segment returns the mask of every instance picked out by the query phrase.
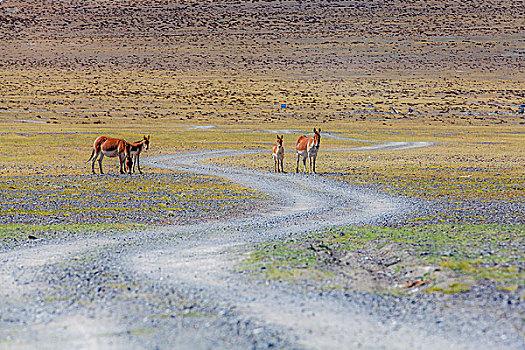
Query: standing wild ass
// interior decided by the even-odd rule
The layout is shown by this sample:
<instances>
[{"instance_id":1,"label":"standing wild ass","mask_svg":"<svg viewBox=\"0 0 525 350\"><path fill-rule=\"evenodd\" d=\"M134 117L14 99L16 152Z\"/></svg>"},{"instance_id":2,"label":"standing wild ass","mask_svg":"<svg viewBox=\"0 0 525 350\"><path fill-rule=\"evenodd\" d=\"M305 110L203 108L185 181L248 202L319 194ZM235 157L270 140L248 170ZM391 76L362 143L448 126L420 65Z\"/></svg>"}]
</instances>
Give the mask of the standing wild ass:
<instances>
[{"instance_id":1,"label":"standing wild ass","mask_svg":"<svg viewBox=\"0 0 525 350\"><path fill-rule=\"evenodd\" d=\"M133 159L133 172L135 172L135 163L137 166L138 170L141 175L143 173L142 172L140 168L140 154L145 145L145 149L148 150L149 148L150 136L148 135L149 136L144 136L142 140L132 143L127 143L126 148L127 146L128 152Z\"/></svg>"},{"instance_id":2,"label":"standing wild ass","mask_svg":"<svg viewBox=\"0 0 525 350\"><path fill-rule=\"evenodd\" d=\"M280 138L277 134L277 141L275 145L273 145L272 150L272 154L274 161L274 171L277 172L283 172L284 174L283 159L284 159L283 134ZM279 166L280 164L280 168L279 170Z\"/></svg>"},{"instance_id":3,"label":"standing wild ass","mask_svg":"<svg viewBox=\"0 0 525 350\"><path fill-rule=\"evenodd\" d=\"M119 169L121 174L124 173L123 169L124 161L131 157L126 146L127 142L122 139L111 138L104 136L100 136L96 138L93 144L93 148L91 156L88 160L88 162L92 160L92 172L95 173L94 166L95 162L98 158L100 173L103 174L102 165L102 161L104 156L113 157L119 157L120 169ZM128 173L131 173L131 169L130 169Z\"/></svg>"},{"instance_id":4,"label":"standing wild ass","mask_svg":"<svg viewBox=\"0 0 525 350\"><path fill-rule=\"evenodd\" d=\"M305 172L307 171L306 164L306 158L309 158L310 162L310 172L316 173L315 167L317 154L319 149L321 134L320 136L321 129L317 130L313 128L314 134L313 138L309 138L305 136L300 136L296 143L297 161L296 172L299 172L299 163L300 157L303 157L303 161Z\"/></svg>"}]
</instances>

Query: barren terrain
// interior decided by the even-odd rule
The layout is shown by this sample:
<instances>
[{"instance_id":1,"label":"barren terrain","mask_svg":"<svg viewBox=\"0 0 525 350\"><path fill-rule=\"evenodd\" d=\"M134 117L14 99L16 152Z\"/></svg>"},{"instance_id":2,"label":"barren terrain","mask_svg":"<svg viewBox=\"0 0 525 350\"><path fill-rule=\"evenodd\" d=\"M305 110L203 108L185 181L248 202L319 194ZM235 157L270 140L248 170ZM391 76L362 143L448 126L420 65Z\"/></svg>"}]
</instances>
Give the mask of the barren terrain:
<instances>
[{"instance_id":1,"label":"barren terrain","mask_svg":"<svg viewBox=\"0 0 525 350\"><path fill-rule=\"evenodd\" d=\"M245 245L290 237L299 237L327 226L402 220L403 215L419 208L417 204L310 175L281 175L200 165L197 160L219 154L206 153L156 157L147 161L152 165L206 175L213 173L248 187L271 194L280 202L279 207L269 212L215 223L162 227L155 231L111 235L106 239L83 239L70 243L13 250L2 253L5 293L3 337L7 346L30 348L38 344L44 347L99 346L207 348L212 347L262 347L337 348L346 347L399 348L414 347L437 348L475 348L479 346L517 348L522 346L519 315L522 311L519 300L499 292L493 301L482 299L467 303L458 296L452 298L375 296L364 293L331 291L313 275L309 277L307 289L278 284L253 281L235 268L246 251ZM378 270L363 270L355 285L366 284ZM131 307L142 311L138 314L128 314ZM423 276L417 273L407 277L413 280ZM26 284L32 288L19 288Z\"/></svg>"},{"instance_id":2,"label":"barren terrain","mask_svg":"<svg viewBox=\"0 0 525 350\"><path fill-rule=\"evenodd\" d=\"M525 243L525 120L521 105L525 104L525 3L521 1L159 1L98 0L32 1L0 0L0 299L0 348L187 348L444 349L522 349L525 345L524 317ZM104 158L105 175L92 175L88 159L93 141L100 133L134 141L151 134L151 149L140 157L144 175L119 176L116 159ZM313 127L323 129L316 174L295 174L294 141L301 135L310 135ZM276 135L284 135L285 174L274 174L270 150Z\"/></svg>"}]
</instances>

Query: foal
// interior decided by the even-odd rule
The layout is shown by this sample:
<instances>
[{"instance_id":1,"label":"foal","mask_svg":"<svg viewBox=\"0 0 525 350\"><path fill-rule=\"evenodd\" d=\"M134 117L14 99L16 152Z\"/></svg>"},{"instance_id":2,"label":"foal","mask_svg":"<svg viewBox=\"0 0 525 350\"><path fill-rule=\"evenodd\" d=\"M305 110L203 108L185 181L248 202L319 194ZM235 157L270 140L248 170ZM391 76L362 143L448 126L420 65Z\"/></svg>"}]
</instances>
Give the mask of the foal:
<instances>
[{"instance_id":1,"label":"foal","mask_svg":"<svg viewBox=\"0 0 525 350\"><path fill-rule=\"evenodd\" d=\"M303 158L303 162L305 170L307 172L306 163L306 158L309 158L310 162L310 172L316 173L315 169L316 159L320 144L321 134L320 136L321 129L317 130L313 128L314 134L313 138L309 138L305 136L300 136L296 143L297 161L296 172L299 172L299 162L301 155Z\"/></svg>"},{"instance_id":2,"label":"foal","mask_svg":"<svg viewBox=\"0 0 525 350\"><path fill-rule=\"evenodd\" d=\"M91 156L88 160L88 162L92 160L92 172L95 173L94 166L95 162L98 158L100 173L103 174L102 167L102 161L104 156L113 157L119 157L120 169L120 173L124 174L123 168L124 162L126 158L130 157L129 153L126 146L127 142L121 139L110 138L103 136L99 136L94 142ZM131 173L131 170L128 172Z\"/></svg>"},{"instance_id":3,"label":"foal","mask_svg":"<svg viewBox=\"0 0 525 350\"><path fill-rule=\"evenodd\" d=\"M272 154L274 161L274 171L277 172L283 172L284 174L283 159L284 159L283 134L280 138L277 134L277 140L276 144L272 147ZM280 164L280 168L279 170L279 166Z\"/></svg>"},{"instance_id":4,"label":"foal","mask_svg":"<svg viewBox=\"0 0 525 350\"><path fill-rule=\"evenodd\" d=\"M143 139L137 142L131 143L127 142L126 145L128 152L133 159L133 164L132 169L134 173L135 171L135 164L137 164L138 170L141 175L143 173L142 172L140 168L140 164L139 157L140 159L140 154L145 145L145 149L148 150L149 148L149 144L150 136L148 135L149 136L144 136Z\"/></svg>"}]
</instances>

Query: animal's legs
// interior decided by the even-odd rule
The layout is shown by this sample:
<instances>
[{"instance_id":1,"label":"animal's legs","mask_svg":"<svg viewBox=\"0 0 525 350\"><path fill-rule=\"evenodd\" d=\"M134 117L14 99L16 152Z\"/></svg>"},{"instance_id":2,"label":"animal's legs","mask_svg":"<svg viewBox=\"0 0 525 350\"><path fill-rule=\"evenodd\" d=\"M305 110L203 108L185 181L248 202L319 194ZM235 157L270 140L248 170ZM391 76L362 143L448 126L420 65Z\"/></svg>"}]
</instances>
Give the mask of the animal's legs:
<instances>
[{"instance_id":1,"label":"animal's legs","mask_svg":"<svg viewBox=\"0 0 525 350\"><path fill-rule=\"evenodd\" d=\"M281 168L281 172L284 173L283 159L281 159L280 162Z\"/></svg>"},{"instance_id":2,"label":"animal's legs","mask_svg":"<svg viewBox=\"0 0 525 350\"><path fill-rule=\"evenodd\" d=\"M92 173L95 174L94 166L96 161L97 161L98 156L99 158L99 153L97 152L92 159Z\"/></svg>"},{"instance_id":3,"label":"animal's legs","mask_svg":"<svg viewBox=\"0 0 525 350\"><path fill-rule=\"evenodd\" d=\"M98 159L99 165L100 173L103 174L102 165L102 161L104 157L104 154L102 153L100 153L100 155Z\"/></svg>"},{"instance_id":4,"label":"animal's legs","mask_svg":"<svg viewBox=\"0 0 525 350\"><path fill-rule=\"evenodd\" d=\"M300 156L301 155L297 154L297 160L296 169L296 173L300 172L298 171L299 165Z\"/></svg>"},{"instance_id":5,"label":"animal's legs","mask_svg":"<svg viewBox=\"0 0 525 350\"><path fill-rule=\"evenodd\" d=\"M120 153L118 154L119 162L120 170L119 168L120 174L124 174L125 172L123 171L123 167L125 159L126 156L122 153Z\"/></svg>"},{"instance_id":6,"label":"animal's legs","mask_svg":"<svg viewBox=\"0 0 525 350\"><path fill-rule=\"evenodd\" d=\"M140 158L138 154L137 153L136 159L137 167L140 174L142 174L142 172L140 166L140 160L139 160Z\"/></svg>"},{"instance_id":7,"label":"animal's legs","mask_svg":"<svg viewBox=\"0 0 525 350\"><path fill-rule=\"evenodd\" d=\"M304 157L303 159L303 163L305 172L308 172L307 166L306 165L307 157Z\"/></svg>"}]
</instances>

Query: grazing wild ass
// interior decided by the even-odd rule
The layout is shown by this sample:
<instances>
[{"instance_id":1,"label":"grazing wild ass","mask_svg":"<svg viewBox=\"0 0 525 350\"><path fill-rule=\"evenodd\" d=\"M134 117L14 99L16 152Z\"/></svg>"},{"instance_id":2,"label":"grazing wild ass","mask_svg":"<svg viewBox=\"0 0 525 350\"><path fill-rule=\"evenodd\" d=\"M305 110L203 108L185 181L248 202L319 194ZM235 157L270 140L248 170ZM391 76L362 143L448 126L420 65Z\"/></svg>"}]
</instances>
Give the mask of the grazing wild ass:
<instances>
[{"instance_id":1,"label":"grazing wild ass","mask_svg":"<svg viewBox=\"0 0 525 350\"><path fill-rule=\"evenodd\" d=\"M137 166L138 170L141 175L143 173L142 172L140 168L140 154L145 145L145 149L148 150L149 148L150 136L148 135L148 137L144 136L142 140L132 143L127 143L128 152L132 158L133 162L132 171L135 172L135 163Z\"/></svg>"},{"instance_id":2,"label":"grazing wild ass","mask_svg":"<svg viewBox=\"0 0 525 350\"><path fill-rule=\"evenodd\" d=\"M313 128L314 134L313 138L309 138L305 136L300 136L296 143L297 161L296 172L299 172L299 163L300 157L303 157L303 161L305 172L307 171L306 164L306 158L309 158L310 164L310 172L316 173L315 167L317 154L319 149L321 134L320 136L321 129L317 130Z\"/></svg>"},{"instance_id":3,"label":"grazing wild ass","mask_svg":"<svg viewBox=\"0 0 525 350\"><path fill-rule=\"evenodd\" d=\"M272 147L272 154L274 161L274 172L283 172L284 174L283 159L284 159L283 134L280 138L277 134L277 140L276 144Z\"/></svg>"},{"instance_id":4,"label":"grazing wild ass","mask_svg":"<svg viewBox=\"0 0 525 350\"><path fill-rule=\"evenodd\" d=\"M104 156L111 157L119 157L120 169L120 173L123 174L124 173L123 168L124 162L126 158L130 158L130 155L128 151L126 146L127 142L121 139L110 138L103 136L98 136L94 142L91 157L87 160L92 162L92 172L95 173L94 166L95 162L98 158L100 173L103 174L102 165L102 161Z\"/></svg>"}]
</instances>

